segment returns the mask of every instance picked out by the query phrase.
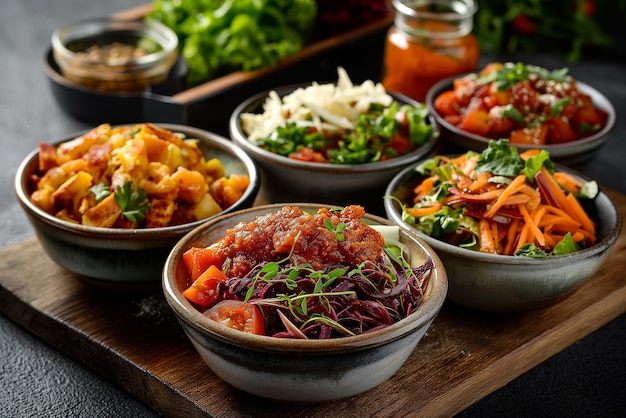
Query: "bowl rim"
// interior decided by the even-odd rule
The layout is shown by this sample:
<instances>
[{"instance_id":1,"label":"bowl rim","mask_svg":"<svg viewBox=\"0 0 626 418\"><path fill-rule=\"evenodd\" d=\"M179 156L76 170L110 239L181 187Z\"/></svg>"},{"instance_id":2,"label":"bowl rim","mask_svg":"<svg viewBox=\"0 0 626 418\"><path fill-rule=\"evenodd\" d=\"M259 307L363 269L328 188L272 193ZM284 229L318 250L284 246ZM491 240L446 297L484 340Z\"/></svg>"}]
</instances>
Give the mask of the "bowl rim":
<instances>
[{"instance_id":1,"label":"bowl rim","mask_svg":"<svg viewBox=\"0 0 626 418\"><path fill-rule=\"evenodd\" d=\"M315 352L334 353L365 349L386 344L411 333L434 320L444 303L447 293L447 275L441 259L427 243L415 234L400 228L400 233L407 239L415 241L433 260L435 274L431 274L427 295L423 303L416 312L385 328L359 335L328 339L311 339L305 340L273 337L251 334L228 328L206 317L184 298L176 285L176 265L183 251L196 243L203 233L217 224L231 222L233 227L238 222L235 218L240 215L258 212L257 216L274 211L286 205L312 209L323 207L336 207L338 206L318 203L276 203L252 207L216 217L191 231L178 241L168 256L163 269L162 286L166 300L181 322L200 333L208 335L212 338L247 349L266 352L289 352L293 354L311 354ZM387 219L367 213L364 218L385 225L395 225Z\"/></svg>"},{"instance_id":2,"label":"bowl rim","mask_svg":"<svg viewBox=\"0 0 626 418\"><path fill-rule=\"evenodd\" d=\"M576 79L576 84L580 91L590 96L595 106L608 112L608 117L606 125L599 131L587 137L566 143L556 144L535 145L521 144L512 144L521 149L526 150L535 148L544 149L551 152L557 159L557 154L575 148L579 149L580 153L593 149L599 146L603 139L606 139L615 127L617 118L615 108L608 98L598 90L591 86L583 82ZM469 72L459 75L446 78L436 83L428 90L425 102L429 109L431 114L436 120L442 131L447 130L460 137L466 137L472 141L486 145L492 139L461 130L449 123L435 110L434 102L438 95L447 90L451 90L454 80L472 74L477 74L477 72ZM568 156L565 153L563 157Z\"/></svg>"},{"instance_id":3,"label":"bowl rim","mask_svg":"<svg viewBox=\"0 0 626 418\"><path fill-rule=\"evenodd\" d=\"M497 265L537 265L546 266L552 264L561 264L566 260L575 257L589 257L601 252L610 247L616 242L621 232L623 224L623 217L613 198L606 192L602 186L598 184L599 192L595 199L603 198L607 201L615 215L615 225L609 230L607 234L591 246L573 253L542 258L523 257L497 254L490 254L455 246L427 235L401 220L402 216L398 208L398 203L392 198L384 198L384 207L388 218L394 223L415 233L432 247L436 251L452 255L459 258ZM418 164L407 167L398 173L387 186L385 196L395 196L396 189L411 178ZM558 170L567 172L585 180L590 181L589 177L571 168L559 163L554 163ZM459 154L449 154L450 156Z\"/></svg>"},{"instance_id":4,"label":"bowl rim","mask_svg":"<svg viewBox=\"0 0 626 418\"><path fill-rule=\"evenodd\" d=\"M270 92L274 91L282 97L300 88L305 88L314 84L324 85L329 84L336 84L336 82L302 82L271 88L257 93L241 102L232 112L229 122L229 131L231 139L236 143L259 159L268 162L277 163L296 169L315 171L324 171L338 173L362 173L386 169L392 169L402 167L418 158L431 152L439 143L441 136L439 127L435 118L430 113L428 119L435 133L434 138L414 151L388 160L358 164L348 164L314 163L301 161L282 156L263 149L249 142L241 127L240 114L245 113L251 113L255 110L261 109ZM419 104L419 102L400 93L385 92L396 101L411 105Z\"/></svg>"},{"instance_id":5,"label":"bowl rim","mask_svg":"<svg viewBox=\"0 0 626 418\"><path fill-rule=\"evenodd\" d=\"M40 150L36 148L29 153L19 165L14 178L14 193L19 203L29 214L58 229L93 238L107 238L140 237L144 239L161 239L164 233L173 234L183 234L209 220L222 214L222 212L205 219L183 224L163 227L127 229L96 227L77 224L60 219L46 212L33 203L24 187L27 181L24 177L28 168L38 156ZM232 152L236 158L240 159L247 170L250 183L242 197L226 210L237 209L241 204L254 196L260 190L260 179L258 171L253 161L242 149L218 134L190 126L166 123L157 123L160 127L185 134L188 139L196 139ZM55 146L86 133L93 128L70 134L66 138L52 142ZM123 123L111 127L139 125L147 122Z\"/></svg>"},{"instance_id":6,"label":"bowl rim","mask_svg":"<svg viewBox=\"0 0 626 418\"><path fill-rule=\"evenodd\" d=\"M178 37L174 31L165 25L153 19L147 20L118 19L110 17L98 17L81 19L62 26L54 30L51 37L52 50L64 58L75 60L88 65L106 65L112 68L122 68L132 64L144 66L161 60L173 54L177 54L178 42ZM107 60L101 61L94 61L82 58L67 48L63 39L66 36L70 37L77 30L84 32L80 36L95 35L118 31L122 29L135 32L148 31L150 38L161 46L161 50L120 63L112 63Z\"/></svg>"}]
</instances>

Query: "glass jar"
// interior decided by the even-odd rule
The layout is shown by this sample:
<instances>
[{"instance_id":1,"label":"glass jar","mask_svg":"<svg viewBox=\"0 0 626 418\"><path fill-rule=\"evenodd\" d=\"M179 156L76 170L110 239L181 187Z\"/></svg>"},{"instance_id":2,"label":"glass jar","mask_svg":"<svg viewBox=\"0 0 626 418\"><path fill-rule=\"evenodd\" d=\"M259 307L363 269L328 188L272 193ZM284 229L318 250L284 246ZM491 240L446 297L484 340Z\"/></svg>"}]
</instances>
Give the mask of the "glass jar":
<instances>
[{"instance_id":1,"label":"glass jar","mask_svg":"<svg viewBox=\"0 0 626 418\"><path fill-rule=\"evenodd\" d=\"M396 12L394 24L388 31L385 46L382 82L387 91L400 93L424 103L427 92L432 85L445 78L476 70L479 58L479 47L477 39L472 33L474 15L478 8L473 0L392 0Z\"/></svg>"}]
</instances>

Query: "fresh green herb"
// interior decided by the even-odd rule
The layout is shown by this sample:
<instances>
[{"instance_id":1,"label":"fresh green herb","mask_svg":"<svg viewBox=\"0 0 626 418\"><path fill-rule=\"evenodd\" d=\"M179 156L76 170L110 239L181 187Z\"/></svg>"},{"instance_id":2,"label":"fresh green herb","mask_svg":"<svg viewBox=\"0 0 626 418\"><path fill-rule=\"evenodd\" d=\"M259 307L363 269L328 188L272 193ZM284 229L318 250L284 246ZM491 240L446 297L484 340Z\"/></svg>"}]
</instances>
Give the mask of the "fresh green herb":
<instances>
[{"instance_id":1,"label":"fresh green herb","mask_svg":"<svg viewBox=\"0 0 626 418\"><path fill-rule=\"evenodd\" d=\"M551 106L550 111L552 116L555 117L559 116L563 110L565 106L571 102L571 98L570 97L566 97L559 100Z\"/></svg>"},{"instance_id":2,"label":"fresh green herb","mask_svg":"<svg viewBox=\"0 0 626 418\"><path fill-rule=\"evenodd\" d=\"M524 169L524 162L520 156L516 148L510 145L508 139L500 139L497 141L490 141L489 145L481 154L476 164L476 172L490 172L495 175L512 176L516 176Z\"/></svg>"},{"instance_id":3,"label":"fresh green herb","mask_svg":"<svg viewBox=\"0 0 626 418\"><path fill-rule=\"evenodd\" d=\"M179 38L181 54L185 59L188 67L187 84L192 86L232 71L241 70L247 71L275 65L279 60L299 52L308 42L315 20L317 6L314 0L295 0L291 1L271 0L155 0L154 11L145 18L159 21L174 30Z\"/></svg>"},{"instance_id":4,"label":"fresh green herb","mask_svg":"<svg viewBox=\"0 0 626 418\"><path fill-rule=\"evenodd\" d=\"M150 210L150 205L144 189L138 186L136 190L133 181L126 181L122 186L118 186L115 193L115 200L122 211L122 214L128 219L133 222L138 222L145 219L145 213Z\"/></svg>"},{"instance_id":5,"label":"fresh green herb","mask_svg":"<svg viewBox=\"0 0 626 418\"><path fill-rule=\"evenodd\" d=\"M516 108L511 104L507 104L504 108L503 111L502 116L506 118L510 118L516 122L523 122L524 117L522 113Z\"/></svg>"},{"instance_id":6,"label":"fresh green herb","mask_svg":"<svg viewBox=\"0 0 626 418\"><path fill-rule=\"evenodd\" d=\"M342 233L347 227L347 225L343 222L338 223L336 227L334 226L330 220L331 219L325 218L323 222L326 229L334 233L337 240L341 242L345 241L344 240Z\"/></svg>"},{"instance_id":7,"label":"fresh green herb","mask_svg":"<svg viewBox=\"0 0 626 418\"><path fill-rule=\"evenodd\" d=\"M551 252L547 252L539 248L533 244L526 243L517 250L514 255L518 256L534 258L544 258L550 256L567 255L580 250L580 248L573 239L570 233L567 233L554 247Z\"/></svg>"},{"instance_id":8,"label":"fresh green herb","mask_svg":"<svg viewBox=\"0 0 626 418\"><path fill-rule=\"evenodd\" d=\"M111 194L111 192L109 188L103 183L98 183L90 188L89 191L94 194L96 203L98 203Z\"/></svg>"},{"instance_id":9,"label":"fresh green herb","mask_svg":"<svg viewBox=\"0 0 626 418\"><path fill-rule=\"evenodd\" d=\"M548 70L541 67L519 63L506 63L499 69L491 72L483 76L479 77L478 82L484 84L494 83L497 87L498 91L505 91L521 81L529 80L530 76L532 75L546 81L550 80L562 83L569 81L568 72L567 68L552 70Z\"/></svg>"},{"instance_id":10,"label":"fresh green herb","mask_svg":"<svg viewBox=\"0 0 626 418\"><path fill-rule=\"evenodd\" d=\"M322 132L312 131L309 127L299 126L294 122L288 122L266 137L257 139L256 145L279 155L288 156L303 148L309 148L314 151L322 153L329 163L336 164L361 164L379 161L384 157L396 157L399 153L390 145L394 137L402 129L397 117L398 113L402 111L408 123L409 141L417 148L434 138L436 134L428 118L429 112L427 107L422 104L416 106L402 105L395 101L387 108L375 103L371 105L369 112L361 115L356 119L354 131L332 136L327 136Z\"/></svg>"}]
</instances>

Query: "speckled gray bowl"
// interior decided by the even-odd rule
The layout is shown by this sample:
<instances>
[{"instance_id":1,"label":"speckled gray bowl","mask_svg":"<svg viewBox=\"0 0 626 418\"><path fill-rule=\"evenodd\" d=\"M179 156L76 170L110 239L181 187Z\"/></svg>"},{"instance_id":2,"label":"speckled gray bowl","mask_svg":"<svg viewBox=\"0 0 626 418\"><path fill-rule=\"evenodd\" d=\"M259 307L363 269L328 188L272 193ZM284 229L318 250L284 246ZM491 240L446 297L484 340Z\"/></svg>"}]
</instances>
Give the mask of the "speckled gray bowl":
<instances>
[{"instance_id":1,"label":"speckled gray bowl","mask_svg":"<svg viewBox=\"0 0 626 418\"><path fill-rule=\"evenodd\" d=\"M601 92L582 82L577 81L578 90L590 96L595 106L608 112L608 120L604 128L590 136L583 139L561 144L534 145L514 144L521 152L531 149L544 149L549 152L553 161L569 166L582 166L592 160L609 138L616 123L616 112L614 106ZM435 99L444 91L453 90L453 80L461 76L457 76L440 81L429 90L425 102L440 128L442 143L450 143L458 147L462 150L472 150L480 152L486 148L491 139L464 131L447 122L436 110L434 106Z\"/></svg>"},{"instance_id":2,"label":"speckled gray bowl","mask_svg":"<svg viewBox=\"0 0 626 418\"><path fill-rule=\"evenodd\" d=\"M497 312L518 312L541 308L554 304L567 297L599 269L619 236L622 225L622 216L616 205L608 195L602 191L586 210L596 223L598 238L596 244L584 250L567 255L550 257L542 259L488 254L461 248L427 236L403 221L399 204L392 199L385 199L385 208L388 219L406 229L414 232L434 249L444 263L449 279L448 300L475 309ZM423 179L412 167L408 167L396 176L388 186L385 196L394 196L403 202L410 202L414 187ZM566 171L580 178L585 178L573 170L557 165L558 171Z\"/></svg>"},{"instance_id":3,"label":"speckled gray bowl","mask_svg":"<svg viewBox=\"0 0 626 418\"><path fill-rule=\"evenodd\" d=\"M37 172L38 158L38 149L26 157L17 170L14 186L17 199L31 224L41 245L49 257L60 266L75 273L92 284L117 290L139 290L160 287L161 272L165 261L171 249L181 237L207 220L203 220L182 225L158 228L124 230L120 229L91 227L64 221L47 213L32 203L30 199L29 176ZM158 124L160 126L199 140L199 146L208 158L219 158L228 174L235 173L249 175L250 185L241 199L225 211L227 213L252 206L260 187L260 181L255 164L242 150L230 141L213 133L186 126L167 124ZM80 135L77 134L56 142L58 144Z\"/></svg>"},{"instance_id":4,"label":"speckled gray bowl","mask_svg":"<svg viewBox=\"0 0 626 418\"><path fill-rule=\"evenodd\" d=\"M239 389L265 398L287 402L320 402L351 396L373 388L391 377L406 361L442 307L447 291L446 273L437 255L423 241L410 231L401 231L401 241L410 248L412 263L421 264L429 255L436 265L429 279L424 304L410 316L386 328L366 334L348 337L323 340L298 340L254 335L227 328L201 314L181 294L187 279L181 256L190 247L208 245L224 236L227 230L239 222L248 222L263 214L278 210L283 204L274 204L247 209L215 218L189 233L175 246L167 260L163 274L163 286L165 297L189 338L204 360L217 376ZM376 224L392 224L386 219L366 214L364 222ZM323 205L292 203L306 211L315 212Z\"/></svg>"},{"instance_id":5,"label":"speckled gray bowl","mask_svg":"<svg viewBox=\"0 0 626 418\"><path fill-rule=\"evenodd\" d=\"M430 117L430 122L436 133L436 137L413 152L385 161L361 164L328 164L299 161L264 150L249 141L241 126L240 115L244 113L259 113L263 110L262 106L269 94L269 90L253 96L240 104L232 113L229 124L231 139L248 153L258 165L263 181L261 194L269 202L308 201L322 202L339 205L362 204L371 213L373 208L380 208L373 213L383 214L382 194L390 180L402 169L432 152L439 142L438 128L434 119ZM281 97L289 94L298 88L307 87L311 83L306 83L272 89ZM416 104L413 100L399 94L387 93L401 104Z\"/></svg>"}]
</instances>

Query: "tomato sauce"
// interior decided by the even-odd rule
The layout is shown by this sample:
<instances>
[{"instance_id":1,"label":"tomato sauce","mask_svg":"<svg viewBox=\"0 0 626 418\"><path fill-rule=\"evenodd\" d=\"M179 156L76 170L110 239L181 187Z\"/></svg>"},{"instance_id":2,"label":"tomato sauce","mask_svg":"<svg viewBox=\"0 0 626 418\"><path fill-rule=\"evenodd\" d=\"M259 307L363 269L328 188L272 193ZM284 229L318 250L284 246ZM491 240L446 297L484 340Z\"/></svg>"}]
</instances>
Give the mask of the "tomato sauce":
<instances>
[{"instance_id":1,"label":"tomato sauce","mask_svg":"<svg viewBox=\"0 0 626 418\"><path fill-rule=\"evenodd\" d=\"M394 1L397 11L395 25L390 28L386 39L382 83L386 90L401 93L421 102L425 101L427 93L431 86L440 80L474 70L478 64L480 48L476 37L471 33L472 3L468 4L466 15L460 14L454 21L446 17L455 14L452 10L434 11L425 4L414 9L405 6L403 1Z\"/></svg>"},{"instance_id":2,"label":"tomato sauce","mask_svg":"<svg viewBox=\"0 0 626 418\"><path fill-rule=\"evenodd\" d=\"M213 244L208 248L217 264L223 267L227 263L231 263L227 274L231 277L241 277L259 264L270 261L279 261L290 256L293 263L302 264L309 263L317 270L328 264L340 264L353 267L364 261L378 262L383 250L384 240L381 234L359 220L366 214L364 208L353 204L340 211L322 208L315 214L309 214L296 207L285 206L277 211L261 216L249 223L241 223L228 230L225 237ZM329 229L324 222L325 218L329 220L335 230ZM339 224L345 225L345 229L340 231ZM342 240L337 239L337 234L341 234Z\"/></svg>"}]
</instances>

